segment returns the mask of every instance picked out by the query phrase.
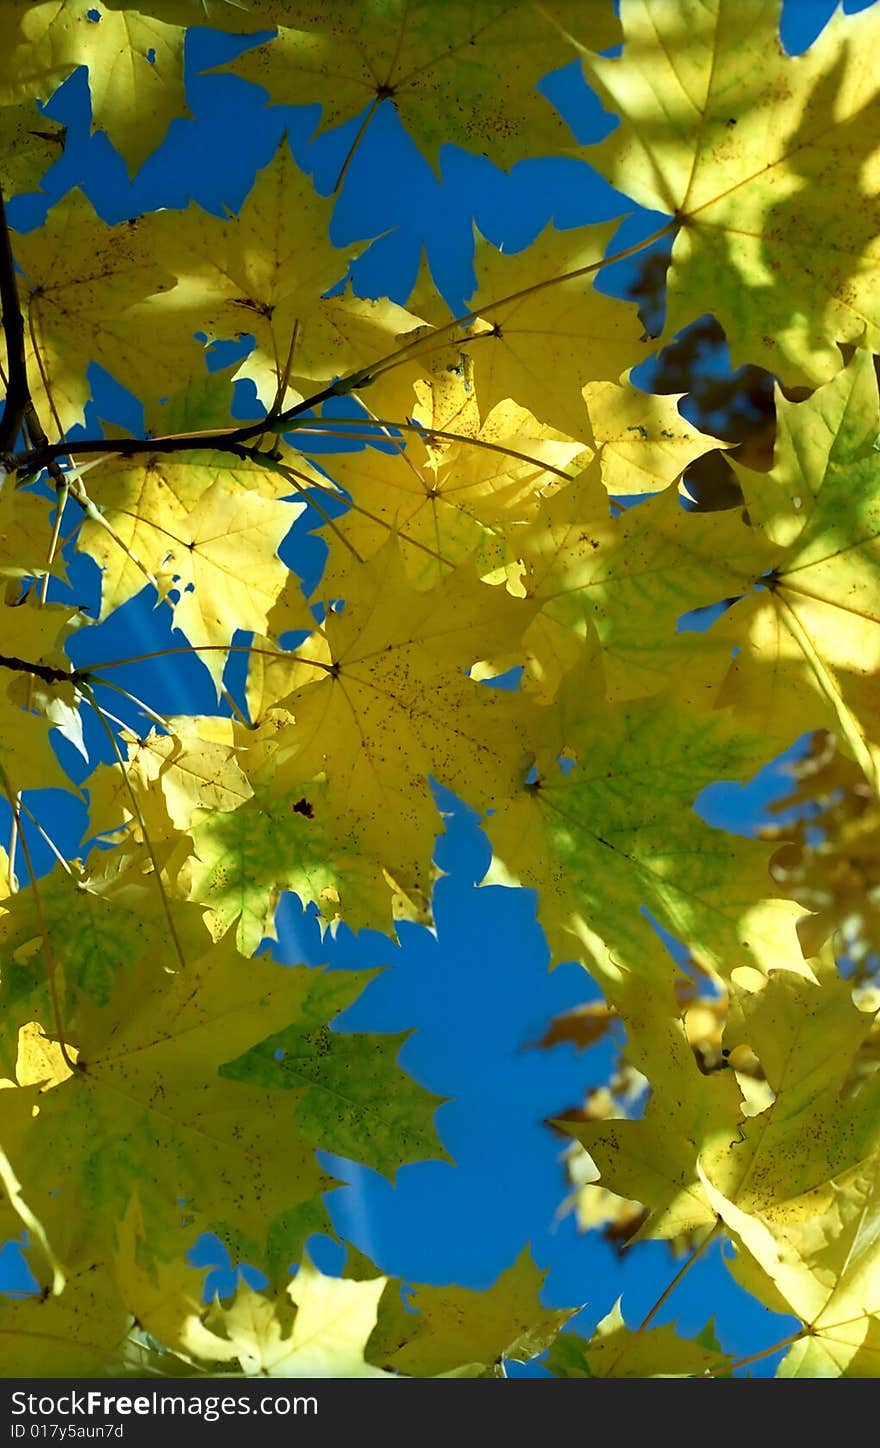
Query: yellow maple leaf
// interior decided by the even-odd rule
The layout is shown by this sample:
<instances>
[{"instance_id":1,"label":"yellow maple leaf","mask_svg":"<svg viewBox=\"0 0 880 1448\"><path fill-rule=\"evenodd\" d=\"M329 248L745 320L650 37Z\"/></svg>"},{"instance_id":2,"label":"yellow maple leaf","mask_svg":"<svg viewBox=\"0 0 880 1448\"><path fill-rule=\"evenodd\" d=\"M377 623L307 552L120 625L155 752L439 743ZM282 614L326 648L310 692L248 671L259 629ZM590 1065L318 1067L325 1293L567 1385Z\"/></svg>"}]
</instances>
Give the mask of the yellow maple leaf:
<instances>
[{"instance_id":1,"label":"yellow maple leaf","mask_svg":"<svg viewBox=\"0 0 880 1448\"><path fill-rule=\"evenodd\" d=\"M727 448L728 444L693 427L680 413L677 405L685 394L658 395L645 393L629 384L620 385L614 382L590 382L584 392L595 441L599 445L602 480L609 494L621 497L655 492L675 481L692 462L712 449Z\"/></svg>"},{"instance_id":2,"label":"yellow maple leaf","mask_svg":"<svg viewBox=\"0 0 880 1448\"><path fill-rule=\"evenodd\" d=\"M872 1030L873 1012L859 1009L853 1002L851 989L831 968L821 969L818 981L786 971L773 971L767 981L754 972L733 972L731 1013L724 1039L734 1061L738 1050L746 1046L757 1056L773 1096L769 1105L746 1120L726 1149L705 1149L701 1166L716 1188L742 1210L782 1224L802 1221L817 1210L816 1200L805 1208L802 1199L811 1192L830 1191L829 1184L876 1155L880 1144L874 1115L878 1081L870 1078L853 1097L848 1093L853 1061Z\"/></svg>"},{"instance_id":3,"label":"yellow maple leaf","mask_svg":"<svg viewBox=\"0 0 880 1448\"><path fill-rule=\"evenodd\" d=\"M478 806L488 805L512 792L532 761L534 724L524 701L511 691L489 688L467 677L467 670L482 658L515 651L533 606L481 582L473 569L464 564L428 590L417 590L407 581L399 547L394 538L367 564L351 557L324 579L327 595L346 600L343 611L330 611L322 631L292 662L280 703L296 720L277 734L276 788L286 791L311 776L325 774L328 842L346 854L353 846L379 862L410 899L428 901L431 843L438 819L427 779L431 776Z\"/></svg>"},{"instance_id":4,"label":"yellow maple leaf","mask_svg":"<svg viewBox=\"0 0 880 1448\"><path fill-rule=\"evenodd\" d=\"M648 354L635 308L595 289L592 276L602 258L616 222L570 232L547 227L529 248L511 256L495 250L478 236L476 263L478 287L469 304L476 317L470 344L478 402L484 415L498 402L510 397L532 411L537 417L571 437L591 441L589 414L582 391L587 383L604 380L618 382L622 373Z\"/></svg>"},{"instance_id":5,"label":"yellow maple leaf","mask_svg":"<svg viewBox=\"0 0 880 1448\"><path fill-rule=\"evenodd\" d=\"M524 1362L540 1353L572 1314L572 1309L551 1309L540 1304L539 1295L546 1273L539 1272L527 1247L488 1289L480 1292L457 1286L419 1286L406 1303L387 1292L382 1301L376 1326L367 1347L371 1358L393 1370L414 1377L453 1375L465 1368L468 1376L488 1376L496 1372L503 1357Z\"/></svg>"},{"instance_id":6,"label":"yellow maple leaf","mask_svg":"<svg viewBox=\"0 0 880 1448\"><path fill-rule=\"evenodd\" d=\"M303 399L296 382L313 392L315 380L324 381L364 365L391 350L397 335L411 329L418 319L394 303L356 298L349 293L327 297L323 295L344 277L351 260L363 249L364 243L334 248L327 235L333 201L318 196L309 178L296 167L284 136L273 159L259 173L236 218L222 220L193 207L182 213L164 212L151 218L152 251L178 279L174 290L142 307L137 315L148 328L158 316L166 328L173 322L183 335L201 331L211 340L254 334L255 349L240 365L235 377L251 379L267 409L277 400L283 407Z\"/></svg>"},{"instance_id":7,"label":"yellow maple leaf","mask_svg":"<svg viewBox=\"0 0 880 1448\"><path fill-rule=\"evenodd\" d=\"M541 499L569 475L566 468L584 452L582 446L536 420L515 402L499 403L469 437L442 439L435 435L427 442L416 436L388 451L370 449L328 460L325 465L352 500L349 514L332 525L333 533L343 535L363 559L373 556L387 541L390 533L397 534L410 578L421 587L446 575L449 566L470 557L484 574L507 562L523 524L535 516Z\"/></svg>"},{"instance_id":8,"label":"yellow maple leaf","mask_svg":"<svg viewBox=\"0 0 880 1448\"><path fill-rule=\"evenodd\" d=\"M15 238L16 256L25 274L19 281L23 307L32 319L27 347L28 377L38 414L45 418L57 416L63 428L82 422L91 390L86 375L90 361L98 362L139 397L149 399L173 391L181 379L202 368L202 347L173 319L163 328L161 315L152 314L149 329L138 324L138 305L146 298L171 288L176 278L155 260L154 216L107 226L80 192L74 190L51 208L44 226ZM58 10L54 0L35 9Z\"/></svg>"},{"instance_id":9,"label":"yellow maple leaf","mask_svg":"<svg viewBox=\"0 0 880 1448\"><path fill-rule=\"evenodd\" d=\"M181 26L154 19L134 4L118 13L92 0L46 0L6 0L0 11L0 42L8 61L0 91L3 102L32 96L47 101L58 85L80 65L88 66L93 126L104 129L133 172L162 141L171 119L187 114L183 76L184 31Z\"/></svg>"},{"instance_id":10,"label":"yellow maple leaf","mask_svg":"<svg viewBox=\"0 0 880 1448\"><path fill-rule=\"evenodd\" d=\"M708 1198L740 1249L730 1271L746 1289L773 1308L799 1317L804 1325L802 1331L791 1335L792 1344L776 1375L785 1378L876 1377L880 1368L880 1278L878 1172L876 1161L824 1189L819 1202L806 1198L803 1218L796 1222L769 1222L761 1212L746 1212L719 1191L701 1170Z\"/></svg>"},{"instance_id":11,"label":"yellow maple leaf","mask_svg":"<svg viewBox=\"0 0 880 1448\"><path fill-rule=\"evenodd\" d=\"M758 589L733 607L718 636L740 646L719 700L733 705L782 748L810 727L829 727L839 733L871 782L877 783L877 751L868 726L877 705L877 678L880 667L880 610L877 603L880 525L876 488L880 459L874 445L880 432L880 406L871 356L858 350L845 370L801 404L777 396L778 431L773 470L765 475L737 467L751 522L762 530L777 552Z\"/></svg>"},{"instance_id":12,"label":"yellow maple leaf","mask_svg":"<svg viewBox=\"0 0 880 1448\"><path fill-rule=\"evenodd\" d=\"M0 575L10 579L42 575L46 570L51 531L44 500L8 484L0 489Z\"/></svg>"},{"instance_id":13,"label":"yellow maple leaf","mask_svg":"<svg viewBox=\"0 0 880 1448\"><path fill-rule=\"evenodd\" d=\"M102 567L102 617L141 590L151 576L163 597L176 590L172 606L175 624L187 637L218 687L226 664L226 649L238 628L265 633L269 614L285 587L289 572L275 551L305 504L271 496L287 487L267 486L272 475L256 464L244 468L229 467L220 456L202 453L143 463L122 461L109 465L94 490L113 533L90 519L81 528L77 544Z\"/></svg>"},{"instance_id":14,"label":"yellow maple leaf","mask_svg":"<svg viewBox=\"0 0 880 1448\"><path fill-rule=\"evenodd\" d=\"M183 1349L197 1357L218 1362L238 1361L245 1376L291 1377L378 1378L392 1376L366 1362L363 1351L376 1320L379 1301L388 1279L383 1277L357 1282L322 1275L305 1254L294 1279L288 1284L287 1293L296 1310L291 1324L280 1321L274 1303L242 1282L231 1305L224 1308L217 1302L203 1317L190 1316L179 1331Z\"/></svg>"},{"instance_id":15,"label":"yellow maple leaf","mask_svg":"<svg viewBox=\"0 0 880 1448\"><path fill-rule=\"evenodd\" d=\"M26 100L18 104L0 104L0 154L2 158L5 199L17 194L36 190L44 173L62 155L66 128L44 116L33 100Z\"/></svg>"},{"instance_id":16,"label":"yellow maple leaf","mask_svg":"<svg viewBox=\"0 0 880 1448\"><path fill-rule=\"evenodd\" d=\"M879 321L874 282L878 253L876 82L872 59L880 30L880 13L874 6L855 16L836 11L817 41L797 59L785 55L778 36L779 6L774 0L627 0L621 10L625 41L620 59L584 55L587 76L624 122L588 156L615 185L649 209L667 213L682 223L674 244L668 281L665 338L708 311L723 325L734 364L756 362L790 382L819 383L840 368L839 341L877 345ZM828 214L838 197L833 237L829 233Z\"/></svg>"}]
</instances>

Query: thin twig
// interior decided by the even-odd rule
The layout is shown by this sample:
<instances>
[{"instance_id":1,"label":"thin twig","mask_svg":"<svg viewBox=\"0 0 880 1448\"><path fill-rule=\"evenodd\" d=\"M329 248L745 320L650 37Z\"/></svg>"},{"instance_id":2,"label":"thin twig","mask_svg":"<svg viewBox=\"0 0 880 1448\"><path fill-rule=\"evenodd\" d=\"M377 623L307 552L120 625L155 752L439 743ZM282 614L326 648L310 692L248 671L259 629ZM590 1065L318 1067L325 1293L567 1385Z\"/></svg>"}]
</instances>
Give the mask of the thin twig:
<instances>
[{"instance_id":1,"label":"thin twig","mask_svg":"<svg viewBox=\"0 0 880 1448\"><path fill-rule=\"evenodd\" d=\"M57 1037L63 1060L72 1071L76 1069L76 1064L68 1054L56 981L58 962L54 949L25 833L19 824L19 840L31 888L35 911L43 941L47 978ZM0 763L0 780L5 794L15 816L20 818L20 801L10 782L5 770Z\"/></svg>"},{"instance_id":2,"label":"thin twig","mask_svg":"<svg viewBox=\"0 0 880 1448\"><path fill-rule=\"evenodd\" d=\"M161 871L140 805L130 780L128 769L116 737L107 720L107 714L97 702L90 686L86 684L82 689L109 740L122 774L125 786L133 807L134 815L140 825L144 844L153 866L154 876L174 951L181 969L186 970L186 961L171 910L170 904L161 875Z\"/></svg>"}]
</instances>

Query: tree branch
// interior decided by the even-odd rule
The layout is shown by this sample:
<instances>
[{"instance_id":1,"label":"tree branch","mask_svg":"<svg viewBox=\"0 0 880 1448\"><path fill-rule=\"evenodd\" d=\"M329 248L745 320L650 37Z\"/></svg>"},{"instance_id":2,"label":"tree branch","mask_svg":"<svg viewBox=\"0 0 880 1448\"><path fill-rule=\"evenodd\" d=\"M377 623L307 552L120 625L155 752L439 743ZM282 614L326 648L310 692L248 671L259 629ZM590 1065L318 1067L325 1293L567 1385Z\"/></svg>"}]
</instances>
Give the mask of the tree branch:
<instances>
[{"instance_id":1,"label":"tree branch","mask_svg":"<svg viewBox=\"0 0 880 1448\"><path fill-rule=\"evenodd\" d=\"M2 187L0 185L0 304L2 308L2 322L6 345L8 374L8 385L0 425L0 453L5 453L13 447L20 431L25 411L30 401L26 364L24 338L24 321L18 293L14 260L5 209Z\"/></svg>"},{"instance_id":2,"label":"tree branch","mask_svg":"<svg viewBox=\"0 0 880 1448\"><path fill-rule=\"evenodd\" d=\"M338 379L318 392L285 410L256 422L216 431L145 438L101 439L78 440L74 448L79 456L102 453L124 457L185 451L226 451L243 458L254 457L256 452L246 446L252 439L259 438L267 431L284 432L295 419L332 398L345 396L368 385L379 376L417 356L443 337L445 345L466 346L493 336L493 331L454 339L454 332L471 324L481 313L471 310L433 329L430 335L407 342L370 366ZM631 246L566 273L547 278L483 306L482 311L486 312L564 282L591 275L605 267L641 252L677 227L679 219L673 218L652 235ZM0 447L0 461L7 471L33 472L47 466L52 474L58 457L70 451L68 443L44 444L39 439L37 445L17 454Z\"/></svg>"},{"instance_id":3,"label":"tree branch","mask_svg":"<svg viewBox=\"0 0 880 1448\"><path fill-rule=\"evenodd\" d=\"M88 670L65 670L40 663L27 661L15 656L0 655L0 667L27 673L32 676L42 679L45 683L80 683L87 682L90 676Z\"/></svg>"},{"instance_id":4,"label":"tree branch","mask_svg":"<svg viewBox=\"0 0 880 1448\"><path fill-rule=\"evenodd\" d=\"M243 458L258 456L257 451L246 446L251 439L260 437L269 430L281 431L298 416L331 398L345 395L354 388L367 385L371 379L369 371L363 370L349 377L337 380L317 393L281 413L276 418L268 417L240 427L188 434L177 434L157 437L112 439L100 438L77 440L75 450L78 456L102 453L114 456L128 457L145 453L162 454L186 451L229 451ZM51 444L45 442L20 453L0 452L0 460L8 470L33 472L49 465L71 450L72 445L66 442Z\"/></svg>"}]
</instances>

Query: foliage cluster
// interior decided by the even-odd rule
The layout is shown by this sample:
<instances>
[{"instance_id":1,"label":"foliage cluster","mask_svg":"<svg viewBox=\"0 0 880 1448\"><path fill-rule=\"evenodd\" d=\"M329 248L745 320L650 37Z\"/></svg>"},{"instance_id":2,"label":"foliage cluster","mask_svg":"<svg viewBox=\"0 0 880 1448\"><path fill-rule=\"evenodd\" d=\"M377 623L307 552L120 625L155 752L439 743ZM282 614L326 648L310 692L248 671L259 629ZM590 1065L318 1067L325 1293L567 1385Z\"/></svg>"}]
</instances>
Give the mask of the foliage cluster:
<instances>
[{"instance_id":1,"label":"foliage cluster","mask_svg":"<svg viewBox=\"0 0 880 1448\"><path fill-rule=\"evenodd\" d=\"M878 917L878 496L876 76L880 7L834 18L802 57L780 49L778 0L623 0L619 23L609 0L320 0L7 0L0 10L0 170L5 197L35 189L65 140L36 104L86 65L93 117L134 172L185 108L181 59L188 24L258 36L233 67L278 104L320 104L323 129L361 117L353 147L389 105L433 164L447 141L503 164L574 147L536 81L575 58L619 126L580 154L636 204L661 214L643 252L659 320L647 335L637 306L598 289L616 225L547 230L523 253L504 255L477 234L470 310L453 316L424 268L406 305L356 296L346 273L365 243L339 249L327 237L335 198L320 198L283 143L235 217L163 210L110 226L73 190L28 234L0 224L5 393L0 502L0 783L12 821L0 916L0 1236L27 1235L41 1294L0 1308L5 1371L24 1374L193 1373L488 1375L551 1344L549 1367L560 1376L723 1375L736 1367L709 1334L693 1342L611 1310L590 1342L560 1330L569 1314L539 1304L540 1274L525 1256L486 1293L425 1286L406 1311L395 1286L352 1252L342 1279L317 1272L302 1245L327 1223L317 1146L385 1171L442 1151L432 1124L436 1101L397 1066L400 1039L332 1032L365 976L281 966L259 950L283 892L354 930L431 919L436 780L486 816L494 882L534 887L554 960L579 959L604 991L604 1003L555 1024L547 1037L588 1044L621 1020L627 1040L616 1077L565 1122L583 1224L700 1251L721 1233L734 1245L733 1275L758 1300L799 1320L779 1369L783 1376L880 1374L880 1082L873 969ZM212 680L217 712L167 717L121 682L132 657L75 666L65 646L145 590L155 605L160 652L183 647ZM645 392L628 374L708 322L762 395L760 439L715 435L684 419L675 390ZM691 808L705 784L748 778L806 731L816 732L793 793L795 823L759 840L711 828ZM185 1251L207 1229L266 1272L272 1288L206 1307ZM145 431L81 436L95 361L144 403ZM44 790L77 791L90 813L80 857L36 870L31 842L52 836ZM326 568L309 598L277 550L308 507L328 548ZM84 614L64 581L74 551L101 570L100 619ZM207 371L205 347L247 334L254 343L235 368ZM247 423L232 415L233 384L250 381L263 410ZM90 765L78 786L59 763L73 746ZM669 955L657 926L687 949L687 972ZM368 446L331 455L321 445L343 434ZM119 724L120 701L141 711L141 733ZM697 632L681 622L710 608L714 622ZM98 720L104 758L86 747Z\"/></svg>"}]
</instances>

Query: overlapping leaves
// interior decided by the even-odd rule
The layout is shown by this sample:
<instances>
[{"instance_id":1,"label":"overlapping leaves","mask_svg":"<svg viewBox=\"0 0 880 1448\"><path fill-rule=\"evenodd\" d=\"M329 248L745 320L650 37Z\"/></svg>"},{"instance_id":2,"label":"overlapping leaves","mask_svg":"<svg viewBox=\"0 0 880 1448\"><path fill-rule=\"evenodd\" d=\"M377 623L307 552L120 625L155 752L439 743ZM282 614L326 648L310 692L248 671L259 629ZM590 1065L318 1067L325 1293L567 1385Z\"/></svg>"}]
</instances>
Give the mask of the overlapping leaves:
<instances>
[{"instance_id":1,"label":"overlapping leaves","mask_svg":"<svg viewBox=\"0 0 880 1448\"><path fill-rule=\"evenodd\" d=\"M25 387L23 452L49 466L59 505L8 472L0 496L2 790L15 825L0 914L3 1228L12 1235L29 1212L43 1235L45 1298L7 1308L0 1334L18 1337L16 1372L222 1369L297 1375L484 1374L544 1348L566 1316L538 1303L539 1276L524 1258L485 1295L425 1287L405 1312L372 1267L329 1280L302 1253L308 1233L327 1226L317 1146L386 1172L443 1149L433 1130L436 1098L397 1067L401 1036L374 1039L333 1026L366 981L255 958L287 889L331 926L392 930L396 918L430 921L436 781L486 814L494 880L534 887L554 958L581 958L626 1032L626 1062L651 1088L643 1116L596 1110L567 1128L590 1154L602 1189L641 1208L641 1233L704 1244L723 1228L737 1245L737 1278L768 1306L800 1320L783 1373L878 1375L876 1047L870 952L861 950L856 994L821 948L833 925L844 944L877 904L851 829L824 852L809 835L809 893L770 844L708 826L693 807L704 785L746 780L806 729L833 729L863 783L870 825L876 792L878 435L873 44L880 10L837 16L803 58L782 55L772 0L624 0L622 55L596 55L618 39L611 7L553 4L293 6L260 0L84 5L14 3L0 21L10 59L0 108L5 188L33 187L63 140L33 106L86 63L94 118L135 168L184 106L179 66L187 23L279 32L235 65L281 103L323 101L323 128L391 103L435 164L443 140L488 149L504 164L558 142L559 124L534 82L576 54L622 123L589 157L627 195L674 218L665 337L707 311L724 326L735 362L761 363L780 375L772 468L735 467L739 506L711 513L676 486L684 469L720 444L685 421L673 397L643 393L628 374L654 350L632 307L596 286L615 228L550 229L514 257L478 241L469 313L451 317L423 270L408 307L354 296L346 268L367 243L336 248L326 236L332 212L281 145L235 218L161 211L110 228L77 192L51 207L45 227L13 238L23 316L17 343L5 293L6 378ZM70 493L75 545L101 571L101 620L144 591L212 678L219 714L165 716L137 697L138 731L117 720L119 659L75 670L63 646L88 615L46 600L63 579ZM717 1375L731 1366L709 1331L685 1344L664 1326L631 1329L615 1307L588 1342L563 1335L550 1362L561 1376ZM44 787L75 789L57 761L52 729L86 754L91 717L108 747L79 790L95 847L40 877L27 852ZM279 1290L205 1310L182 1252L206 1228L264 1267ZM78 469L55 441L86 416L89 363L97 361L145 402L149 435L87 440ZM229 376L205 380L203 343L253 337L235 378L252 384L266 416L248 425L233 416ZM657 928L719 985L707 1049ZM289 531L317 518L329 559L309 598L286 564ZM325 437L348 432L370 448L327 454ZM351 416L321 415L321 403L349 393Z\"/></svg>"}]
</instances>

